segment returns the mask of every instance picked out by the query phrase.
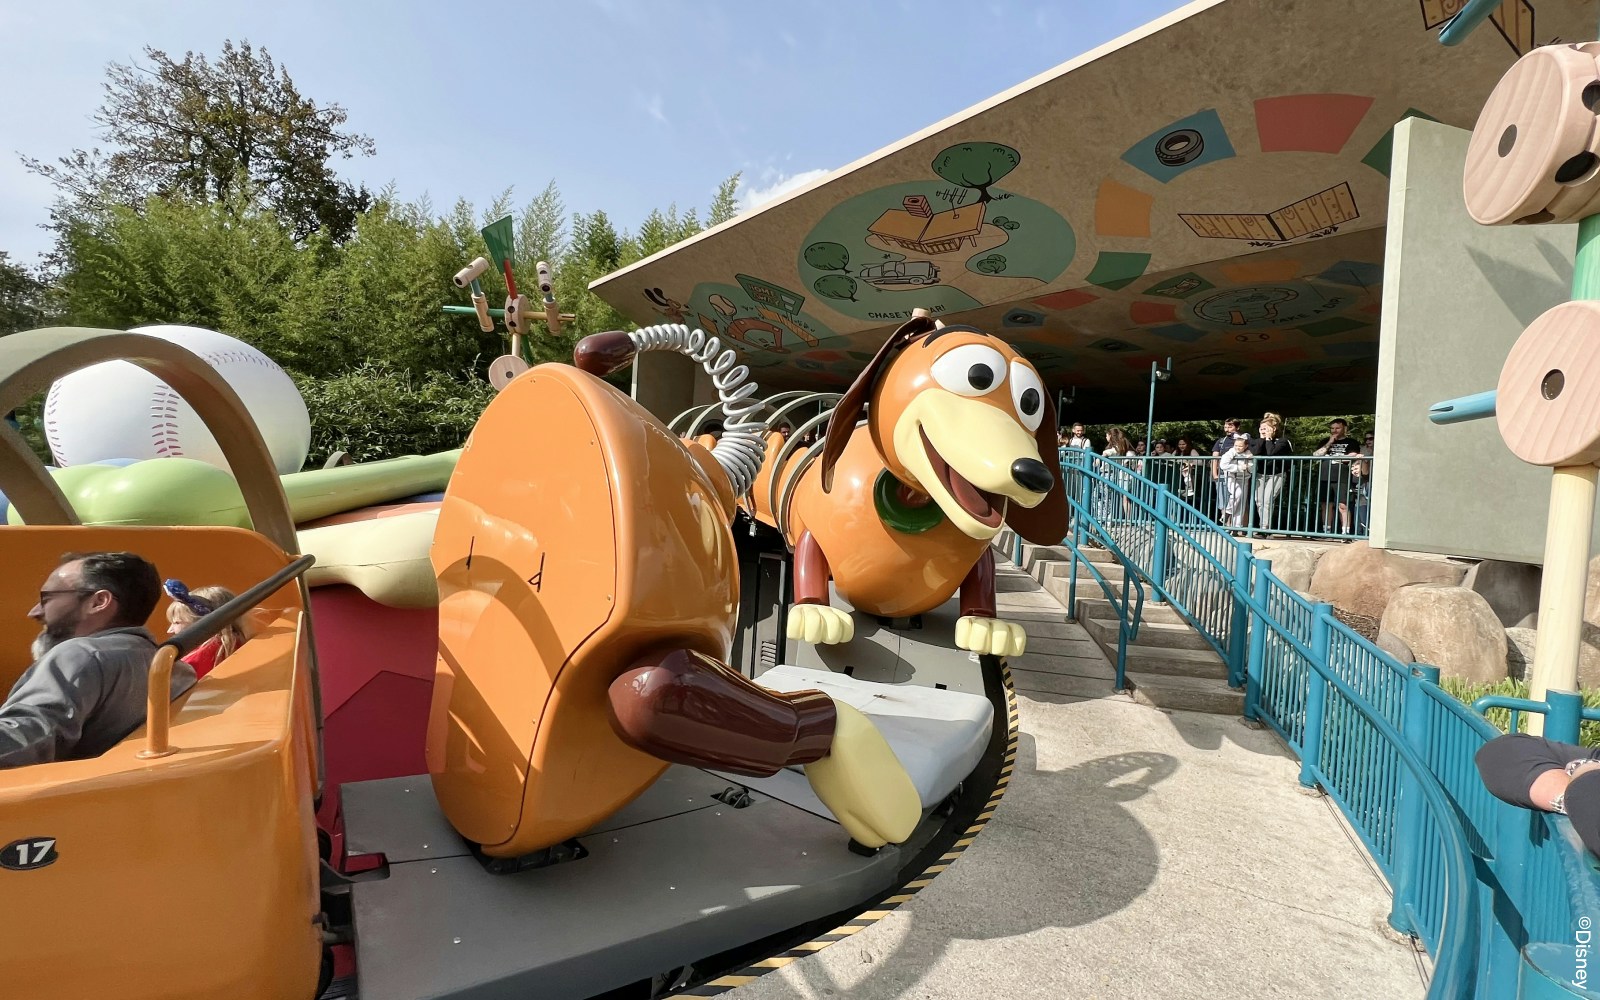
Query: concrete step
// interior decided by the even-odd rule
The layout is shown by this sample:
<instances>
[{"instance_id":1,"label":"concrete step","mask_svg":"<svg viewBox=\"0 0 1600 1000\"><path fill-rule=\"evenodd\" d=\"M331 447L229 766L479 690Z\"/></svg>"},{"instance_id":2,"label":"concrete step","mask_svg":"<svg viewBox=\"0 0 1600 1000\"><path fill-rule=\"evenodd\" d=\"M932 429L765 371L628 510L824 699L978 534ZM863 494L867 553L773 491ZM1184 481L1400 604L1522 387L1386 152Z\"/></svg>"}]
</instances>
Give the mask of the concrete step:
<instances>
[{"instance_id":1,"label":"concrete step","mask_svg":"<svg viewBox=\"0 0 1600 1000\"><path fill-rule=\"evenodd\" d=\"M1086 623L1090 620L1116 619L1116 613L1109 601L1099 594L1098 586L1094 588L1095 596L1085 596L1085 592L1080 583L1078 602L1078 617ZM1187 625L1182 616L1169 605L1152 603L1148 601L1143 606L1141 614L1141 632L1145 623L1180 625Z\"/></svg>"},{"instance_id":2,"label":"concrete step","mask_svg":"<svg viewBox=\"0 0 1600 1000\"><path fill-rule=\"evenodd\" d=\"M1159 709L1189 711L1213 714L1236 715L1243 714L1244 691L1229 688L1221 681L1200 678L1143 673L1130 670L1126 676L1135 701Z\"/></svg>"},{"instance_id":3,"label":"concrete step","mask_svg":"<svg viewBox=\"0 0 1600 1000\"><path fill-rule=\"evenodd\" d=\"M1187 624L1153 621L1142 615L1135 644L1141 647L1180 650L1204 650L1214 652L1205 638ZM1116 617L1104 618L1089 618L1083 623L1087 633L1097 641L1114 645L1118 639L1119 621Z\"/></svg>"},{"instance_id":4,"label":"concrete step","mask_svg":"<svg viewBox=\"0 0 1600 1000\"><path fill-rule=\"evenodd\" d=\"M1227 675L1226 664L1218 654L1210 648L1198 649L1149 647L1136 642L1127 646L1126 669L1131 672L1200 678L1225 681ZM1101 621L1089 632L1110 663L1114 663L1117 653L1117 631L1114 625ZM1143 640L1145 626L1141 626L1139 640Z\"/></svg>"}]
</instances>

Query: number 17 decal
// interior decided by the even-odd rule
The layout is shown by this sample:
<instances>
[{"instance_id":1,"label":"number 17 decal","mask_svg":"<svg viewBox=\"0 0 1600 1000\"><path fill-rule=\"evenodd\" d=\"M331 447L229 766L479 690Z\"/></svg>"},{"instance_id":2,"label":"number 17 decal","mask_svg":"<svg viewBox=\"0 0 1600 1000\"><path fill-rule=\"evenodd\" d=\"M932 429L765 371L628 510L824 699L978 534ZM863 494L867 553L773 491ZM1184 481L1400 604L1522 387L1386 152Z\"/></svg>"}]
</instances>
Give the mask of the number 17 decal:
<instances>
[{"instance_id":1,"label":"number 17 decal","mask_svg":"<svg viewBox=\"0 0 1600 1000\"><path fill-rule=\"evenodd\" d=\"M34 870L48 866L58 859L57 845L56 837L31 837L11 842L0 848L0 868L16 871Z\"/></svg>"}]
</instances>

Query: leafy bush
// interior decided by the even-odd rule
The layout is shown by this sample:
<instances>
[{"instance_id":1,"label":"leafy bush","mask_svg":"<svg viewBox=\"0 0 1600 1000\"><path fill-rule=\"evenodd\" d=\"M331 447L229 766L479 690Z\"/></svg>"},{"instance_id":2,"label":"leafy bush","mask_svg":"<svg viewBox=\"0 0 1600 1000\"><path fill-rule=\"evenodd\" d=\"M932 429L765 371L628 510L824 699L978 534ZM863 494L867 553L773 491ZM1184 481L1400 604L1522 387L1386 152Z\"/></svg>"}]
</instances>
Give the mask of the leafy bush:
<instances>
[{"instance_id":1,"label":"leafy bush","mask_svg":"<svg viewBox=\"0 0 1600 1000\"><path fill-rule=\"evenodd\" d=\"M1470 707L1474 701L1487 695L1495 695L1523 698L1529 698L1529 685L1522 680L1510 678L1491 684L1471 684L1459 678L1446 677L1441 680L1441 687L1448 693ZM1600 721L1584 721L1580 728L1580 742L1585 746L1600 746ZM1503 709L1491 709L1485 715L1486 720L1502 732L1509 732L1510 711ZM1600 690L1580 691L1585 708L1600 708ZM1519 720L1519 727L1526 732L1526 716Z\"/></svg>"},{"instance_id":2,"label":"leafy bush","mask_svg":"<svg viewBox=\"0 0 1600 1000\"><path fill-rule=\"evenodd\" d=\"M309 410L313 427L309 465L320 466L336 451L343 451L360 463L411 454L426 454L460 448L496 391L485 381L464 372L459 379L437 370L418 377L383 362L367 362L339 375L321 379L295 377Z\"/></svg>"}]
</instances>

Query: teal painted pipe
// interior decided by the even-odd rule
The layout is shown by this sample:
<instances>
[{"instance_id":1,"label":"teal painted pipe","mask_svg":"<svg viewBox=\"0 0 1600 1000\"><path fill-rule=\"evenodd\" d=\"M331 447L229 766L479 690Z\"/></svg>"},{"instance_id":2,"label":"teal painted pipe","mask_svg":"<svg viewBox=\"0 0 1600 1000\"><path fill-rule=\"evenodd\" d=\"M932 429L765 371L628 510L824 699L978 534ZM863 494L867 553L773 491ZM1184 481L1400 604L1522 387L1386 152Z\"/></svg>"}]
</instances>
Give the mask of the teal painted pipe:
<instances>
[{"instance_id":1,"label":"teal painted pipe","mask_svg":"<svg viewBox=\"0 0 1600 1000\"><path fill-rule=\"evenodd\" d=\"M454 314L477 315L476 309L472 307L453 305L446 305L442 307L444 312ZM491 308L487 310L490 315L497 318L503 318L505 311L503 308Z\"/></svg>"},{"instance_id":2,"label":"teal painted pipe","mask_svg":"<svg viewBox=\"0 0 1600 1000\"><path fill-rule=\"evenodd\" d=\"M1496 10L1502 5L1502 0L1469 0L1466 6L1445 24L1440 33L1440 40L1444 45L1451 46L1458 45L1463 41Z\"/></svg>"},{"instance_id":3,"label":"teal painted pipe","mask_svg":"<svg viewBox=\"0 0 1600 1000\"><path fill-rule=\"evenodd\" d=\"M1443 425L1494 417L1496 413L1496 400L1497 390L1482 392L1436 403L1430 407L1429 418L1432 423Z\"/></svg>"}]
</instances>

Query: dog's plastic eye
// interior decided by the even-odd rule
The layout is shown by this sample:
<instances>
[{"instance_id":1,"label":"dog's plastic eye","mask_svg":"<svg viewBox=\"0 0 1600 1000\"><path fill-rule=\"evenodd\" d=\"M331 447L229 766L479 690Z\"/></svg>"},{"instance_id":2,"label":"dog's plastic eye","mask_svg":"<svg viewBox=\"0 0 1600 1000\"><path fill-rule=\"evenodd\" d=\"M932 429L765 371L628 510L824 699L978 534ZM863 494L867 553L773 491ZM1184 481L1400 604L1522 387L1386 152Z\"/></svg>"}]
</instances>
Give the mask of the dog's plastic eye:
<instances>
[{"instance_id":1,"label":"dog's plastic eye","mask_svg":"<svg viewBox=\"0 0 1600 1000\"><path fill-rule=\"evenodd\" d=\"M966 396L979 396L991 391L1004 380L1006 369L1005 359L996 349L980 344L965 344L948 351L932 363L931 373L941 387L951 392Z\"/></svg>"},{"instance_id":2,"label":"dog's plastic eye","mask_svg":"<svg viewBox=\"0 0 1600 1000\"><path fill-rule=\"evenodd\" d=\"M1038 375L1030 366L1014 361L1011 365L1012 392L1022 423L1031 431L1036 431L1042 421L1043 413L1044 388Z\"/></svg>"}]
</instances>

